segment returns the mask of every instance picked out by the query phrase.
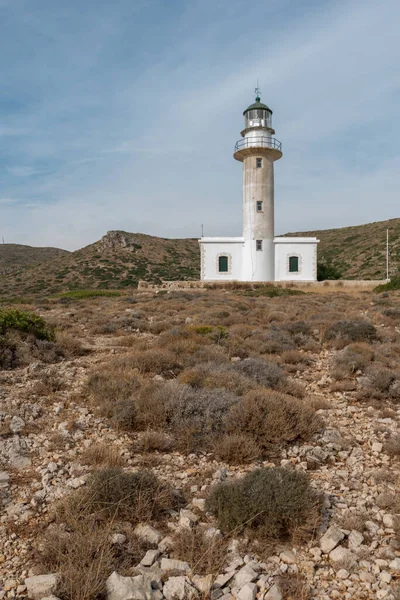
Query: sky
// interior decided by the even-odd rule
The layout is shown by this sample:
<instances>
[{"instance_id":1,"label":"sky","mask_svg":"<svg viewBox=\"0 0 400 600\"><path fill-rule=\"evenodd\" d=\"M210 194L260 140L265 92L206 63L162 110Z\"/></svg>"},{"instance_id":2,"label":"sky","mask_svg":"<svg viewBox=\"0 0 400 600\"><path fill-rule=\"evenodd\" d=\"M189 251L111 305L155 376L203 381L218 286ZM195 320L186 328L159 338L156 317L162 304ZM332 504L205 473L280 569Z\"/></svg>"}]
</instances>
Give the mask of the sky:
<instances>
[{"instance_id":1,"label":"sky","mask_svg":"<svg viewBox=\"0 0 400 600\"><path fill-rule=\"evenodd\" d=\"M258 78L262 101L271 107L276 137L283 143L283 158L275 164L275 226L276 234L347 226L400 217L400 130L399 107L400 83L400 4L398 0L269 0L254 3L247 0L51 0L0 0L0 235L9 243L60 247L73 250L96 241L109 230L118 229L167 237L199 237L202 223L207 236L241 235L242 164L233 159L233 149L243 127L243 110L254 101L254 90Z\"/></svg>"}]
</instances>

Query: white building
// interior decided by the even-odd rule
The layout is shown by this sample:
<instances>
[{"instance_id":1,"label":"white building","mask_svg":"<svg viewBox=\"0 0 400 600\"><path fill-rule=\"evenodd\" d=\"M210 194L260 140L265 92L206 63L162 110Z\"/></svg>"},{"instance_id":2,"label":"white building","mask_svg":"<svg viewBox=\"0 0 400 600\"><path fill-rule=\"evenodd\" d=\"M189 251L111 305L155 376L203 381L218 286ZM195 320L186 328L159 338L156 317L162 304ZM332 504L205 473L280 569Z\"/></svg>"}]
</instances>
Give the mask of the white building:
<instances>
[{"instance_id":1,"label":"white building","mask_svg":"<svg viewBox=\"0 0 400 600\"><path fill-rule=\"evenodd\" d=\"M248 107L244 112L244 128L241 133L242 137L235 145L234 158L243 163L242 237L228 237L212 238L202 237L199 241L201 253L201 279L207 281L226 280L263 282L270 281L315 281L317 277L317 249L318 239L309 237L274 237L274 162L282 157L281 143L272 136L276 133L272 127L272 111L264 104L260 102L259 90L257 89L256 102Z\"/></svg>"}]
</instances>

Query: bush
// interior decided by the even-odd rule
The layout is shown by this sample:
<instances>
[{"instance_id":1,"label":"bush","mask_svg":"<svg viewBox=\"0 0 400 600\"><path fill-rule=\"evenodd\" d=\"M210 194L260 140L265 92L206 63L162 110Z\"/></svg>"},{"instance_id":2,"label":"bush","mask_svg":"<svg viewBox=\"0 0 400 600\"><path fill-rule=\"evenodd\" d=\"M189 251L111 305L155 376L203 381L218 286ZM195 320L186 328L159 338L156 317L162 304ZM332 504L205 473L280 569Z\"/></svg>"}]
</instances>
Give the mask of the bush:
<instances>
[{"instance_id":1,"label":"bush","mask_svg":"<svg viewBox=\"0 0 400 600\"><path fill-rule=\"evenodd\" d=\"M377 340L377 330L371 323L360 320L342 320L344 321L339 321L327 328L324 334L324 341L338 342L344 345L348 344L352 342L367 341L371 342Z\"/></svg>"},{"instance_id":2,"label":"bush","mask_svg":"<svg viewBox=\"0 0 400 600\"><path fill-rule=\"evenodd\" d=\"M381 367L372 367L366 371L366 376L362 381L362 388L361 396L365 398L369 397L377 399L385 399L395 401L400 401L400 372L393 371L389 369Z\"/></svg>"},{"instance_id":3,"label":"bush","mask_svg":"<svg viewBox=\"0 0 400 600\"><path fill-rule=\"evenodd\" d=\"M277 467L257 469L247 474L242 478L222 483L214 486L206 503L206 509L216 516L220 528L227 533L236 533L241 530L260 540L265 539L284 540L303 537L306 532L315 531L319 520L320 496L311 488L307 474Z\"/></svg>"},{"instance_id":4,"label":"bush","mask_svg":"<svg viewBox=\"0 0 400 600\"><path fill-rule=\"evenodd\" d=\"M235 364L233 368L258 384L258 385L276 389L282 388L286 382L287 377L283 370L275 363L269 362L262 359L252 358L247 358Z\"/></svg>"},{"instance_id":5,"label":"bush","mask_svg":"<svg viewBox=\"0 0 400 600\"><path fill-rule=\"evenodd\" d=\"M400 277L396 276L391 279L388 283L377 286L373 291L379 293L383 292L400 290Z\"/></svg>"},{"instance_id":6,"label":"bush","mask_svg":"<svg viewBox=\"0 0 400 600\"><path fill-rule=\"evenodd\" d=\"M55 337L54 329L50 326L39 316L33 313L25 311L21 311L16 309L0 309L0 338L11 331L16 331L34 336L37 340L54 341Z\"/></svg>"},{"instance_id":7,"label":"bush","mask_svg":"<svg viewBox=\"0 0 400 600\"><path fill-rule=\"evenodd\" d=\"M220 460L228 463L229 464L242 464L250 462L260 457L262 453L259 447L252 437L239 433L233 433L231 434L226 434L216 441L214 445L214 455Z\"/></svg>"},{"instance_id":8,"label":"bush","mask_svg":"<svg viewBox=\"0 0 400 600\"><path fill-rule=\"evenodd\" d=\"M317 281L330 280L337 280L342 278L342 275L338 269L331 264L326 264L318 261L317 266Z\"/></svg>"},{"instance_id":9,"label":"bush","mask_svg":"<svg viewBox=\"0 0 400 600\"><path fill-rule=\"evenodd\" d=\"M251 437L263 452L271 450L271 446L278 444L292 442L298 439L306 440L322 428L322 421L311 406L301 401L284 394L270 390L255 390L250 392L238 403L232 407L225 421L226 430L233 434L241 434Z\"/></svg>"},{"instance_id":10,"label":"bush","mask_svg":"<svg viewBox=\"0 0 400 600\"><path fill-rule=\"evenodd\" d=\"M374 357L374 353L371 347L366 344L358 343L360 344L350 344L335 355L333 359L333 375L337 380L347 376L352 375L358 370L364 371L373 359Z\"/></svg>"},{"instance_id":11,"label":"bush","mask_svg":"<svg viewBox=\"0 0 400 600\"><path fill-rule=\"evenodd\" d=\"M89 478L85 487L68 496L60 508L60 514L68 521L68 516L86 518L90 515L95 515L98 520L110 519L125 520L134 524L143 521L150 521L159 517L167 510L173 508L176 504L171 489L165 484L160 482L154 474L147 471L125 472L118 468L107 467L94 472Z\"/></svg>"},{"instance_id":12,"label":"bush","mask_svg":"<svg viewBox=\"0 0 400 600\"><path fill-rule=\"evenodd\" d=\"M161 374L171 372L173 372L180 366L175 356L167 350L153 348L130 356L132 368L138 368L141 373L150 373Z\"/></svg>"}]
</instances>

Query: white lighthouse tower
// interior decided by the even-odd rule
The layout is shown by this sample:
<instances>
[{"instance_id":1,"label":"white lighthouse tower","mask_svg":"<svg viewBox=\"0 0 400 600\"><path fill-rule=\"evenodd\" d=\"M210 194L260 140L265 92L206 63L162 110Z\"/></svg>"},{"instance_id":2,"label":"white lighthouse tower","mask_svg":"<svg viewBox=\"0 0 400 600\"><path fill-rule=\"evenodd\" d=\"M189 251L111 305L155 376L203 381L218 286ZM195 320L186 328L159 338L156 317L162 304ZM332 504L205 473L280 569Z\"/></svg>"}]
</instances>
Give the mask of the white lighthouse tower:
<instances>
[{"instance_id":1,"label":"white lighthouse tower","mask_svg":"<svg viewBox=\"0 0 400 600\"><path fill-rule=\"evenodd\" d=\"M242 204L242 237L227 237L211 238L203 237L199 240L201 255L201 279L207 281L237 281L258 282L281 281L315 281L317 276L317 238L305 237L274 237L274 162L282 157L282 144L274 136L275 132L272 126L272 110L261 102L259 89L257 86L255 102L244 111L244 128L241 133L242 137L235 145L234 158L243 163Z\"/></svg>"},{"instance_id":2,"label":"white lighthouse tower","mask_svg":"<svg viewBox=\"0 0 400 600\"><path fill-rule=\"evenodd\" d=\"M236 143L234 155L235 159L243 163L243 192L242 219L244 246L242 260L242 268L248 275L248 281L275 281L274 222L274 162L282 157L281 143L272 136L276 133L272 127L272 110L260 101L260 89L256 88L256 100L244 112L244 128L241 133L242 139Z\"/></svg>"}]
</instances>

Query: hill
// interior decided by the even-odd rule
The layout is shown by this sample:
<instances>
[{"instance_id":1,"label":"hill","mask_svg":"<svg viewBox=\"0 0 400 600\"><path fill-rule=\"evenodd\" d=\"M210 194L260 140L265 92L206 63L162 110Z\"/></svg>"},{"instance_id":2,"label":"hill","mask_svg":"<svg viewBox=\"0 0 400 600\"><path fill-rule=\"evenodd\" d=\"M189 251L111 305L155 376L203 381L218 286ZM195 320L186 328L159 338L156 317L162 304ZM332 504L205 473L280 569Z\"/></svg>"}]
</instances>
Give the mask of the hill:
<instances>
[{"instance_id":1,"label":"hill","mask_svg":"<svg viewBox=\"0 0 400 600\"><path fill-rule=\"evenodd\" d=\"M141 279L157 283L163 280L198 280L200 275L200 257L197 239L169 239L121 231L110 231L101 240L74 252L48 248L31 248L27 246L5 245L2 256L0 247L0 261L6 251L10 263L12 255L15 267L0 276L0 283L3 296L28 296L42 293L49 295L69 290L90 288L115 289L136 286ZM319 262L334 266L342 275L343 279L381 279L385 278L386 228L390 230L391 276L398 272L400 263L400 218L392 220L351 227L330 230L293 233L287 235L317 236L321 241L319 245ZM12 254L10 246L20 249Z\"/></svg>"},{"instance_id":2,"label":"hill","mask_svg":"<svg viewBox=\"0 0 400 600\"><path fill-rule=\"evenodd\" d=\"M67 290L91 288L111 289L136 286L139 279L143 279L154 282L159 282L163 279L181 280L199 278L199 251L197 239L165 239L142 234L130 233L122 231L109 231L101 240L74 252L53 258L51 264L46 262L30 268L22 268L15 272L0 277L1 288L10 296L27 296L40 293L54 294Z\"/></svg>"},{"instance_id":3,"label":"hill","mask_svg":"<svg viewBox=\"0 0 400 600\"><path fill-rule=\"evenodd\" d=\"M0 244L0 273L3 274L9 273L22 268L38 265L47 261L53 260L62 256L66 256L70 254L67 250L63 250L58 248L46 247L33 247L25 245L15 244Z\"/></svg>"},{"instance_id":4,"label":"hill","mask_svg":"<svg viewBox=\"0 0 400 600\"><path fill-rule=\"evenodd\" d=\"M400 270L400 218L356 226L333 229L286 234L290 235L315 236L321 240L318 249L318 262L333 265L341 274L343 279L384 279L386 275L386 232L389 228L390 277Z\"/></svg>"}]
</instances>

